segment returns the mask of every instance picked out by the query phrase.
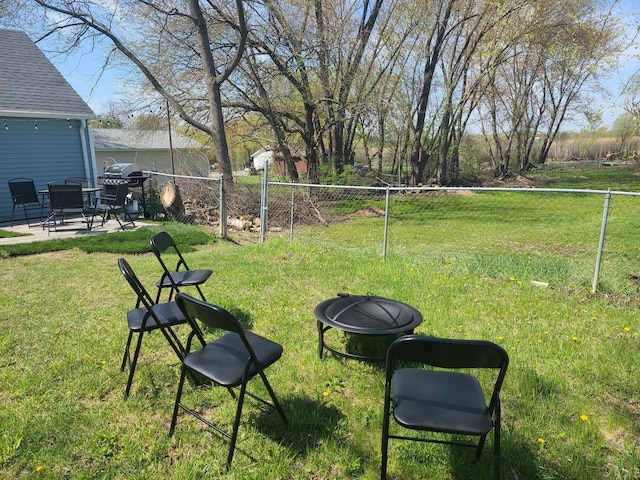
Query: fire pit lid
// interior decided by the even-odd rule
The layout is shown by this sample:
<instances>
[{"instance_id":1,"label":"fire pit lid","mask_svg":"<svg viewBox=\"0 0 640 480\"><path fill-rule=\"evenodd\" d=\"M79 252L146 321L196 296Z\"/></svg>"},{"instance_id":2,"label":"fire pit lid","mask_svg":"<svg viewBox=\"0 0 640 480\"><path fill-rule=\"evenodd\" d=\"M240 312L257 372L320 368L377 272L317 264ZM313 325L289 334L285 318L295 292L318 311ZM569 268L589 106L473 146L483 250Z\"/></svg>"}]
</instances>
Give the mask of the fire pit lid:
<instances>
[{"instance_id":1,"label":"fire pit lid","mask_svg":"<svg viewBox=\"0 0 640 480\"><path fill-rule=\"evenodd\" d=\"M422 315L414 308L402 302L377 296L371 294L363 295L338 294L338 297L327 300L321 303L316 307L314 312L317 319L324 324L351 333L374 334L383 335L411 331L422 322Z\"/></svg>"}]
</instances>

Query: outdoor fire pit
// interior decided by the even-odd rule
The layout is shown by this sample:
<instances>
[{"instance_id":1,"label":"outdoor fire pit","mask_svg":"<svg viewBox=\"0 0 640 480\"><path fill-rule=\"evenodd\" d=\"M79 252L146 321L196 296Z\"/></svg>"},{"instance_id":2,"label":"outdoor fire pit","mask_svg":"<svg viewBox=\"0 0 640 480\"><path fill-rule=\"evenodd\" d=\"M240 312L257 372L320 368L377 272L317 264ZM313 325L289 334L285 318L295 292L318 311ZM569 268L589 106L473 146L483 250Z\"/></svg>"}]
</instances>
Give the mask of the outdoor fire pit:
<instances>
[{"instance_id":1,"label":"outdoor fire pit","mask_svg":"<svg viewBox=\"0 0 640 480\"><path fill-rule=\"evenodd\" d=\"M384 360L385 356L377 356L361 355L347 352L325 343L325 333L332 328L354 335L375 336L386 336L413 333L414 329L423 321L422 314L414 308L402 302L377 296L371 294L363 295L338 294L337 297L324 301L317 306L314 311L317 321L319 339L318 350L320 358L322 358L324 349L341 356L363 360Z\"/></svg>"}]
</instances>

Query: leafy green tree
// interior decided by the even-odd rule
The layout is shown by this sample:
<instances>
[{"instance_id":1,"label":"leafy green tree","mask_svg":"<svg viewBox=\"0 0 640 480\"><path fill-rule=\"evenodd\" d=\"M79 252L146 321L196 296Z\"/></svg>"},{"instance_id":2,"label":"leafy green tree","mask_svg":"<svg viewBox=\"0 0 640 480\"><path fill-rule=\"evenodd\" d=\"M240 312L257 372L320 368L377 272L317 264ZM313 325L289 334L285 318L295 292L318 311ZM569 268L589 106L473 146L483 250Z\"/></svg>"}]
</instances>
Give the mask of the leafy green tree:
<instances>
[{"instance_id":1,"label":"leafy green tree","mask_svg":"<svg viewBox=\"0 0 640 480\"><path fill-rule=\"evenodd\" d=\"M612 126L617 138L620 152L624 155L628 155L628 141L639 132L640 119L630 112L625 112L615 119Z\"/></svg>"}]
</instances>

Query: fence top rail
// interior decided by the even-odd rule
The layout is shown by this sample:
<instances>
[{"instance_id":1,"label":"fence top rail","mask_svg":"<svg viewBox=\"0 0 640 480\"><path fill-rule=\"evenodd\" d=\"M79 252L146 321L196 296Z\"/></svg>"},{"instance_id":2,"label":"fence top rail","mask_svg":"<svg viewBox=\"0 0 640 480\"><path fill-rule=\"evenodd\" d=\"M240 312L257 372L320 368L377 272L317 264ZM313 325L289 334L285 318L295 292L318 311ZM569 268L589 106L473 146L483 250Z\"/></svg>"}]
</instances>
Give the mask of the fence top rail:
<instances>
[{"instance_id":1,"label":"fence top rail","mask_svg":"<svg viewBox=\"0 0 640 480\"><path fill-rule=\"evenodd\" d=\"M301 183L281 182L273 182L269 181L268 185L276 185L298 187L310 187L334 189L346 189L385 191L497 191L520 192L539 192L572 193L599 194L621 195L634 196L640 196L640 192L633 192L612 190L578 189L548 188L521 188L499 187L394 187L388 186L384 187L366 186L340 185L332 185Z\"/></svg>"},{"instance_id":2,"label":"fence top rail","mask_svg":"<svg viewBox=\"0 0 640 480\"><path fill-rule=\"evenodd\" d=\"M142 173L149 175L161 176L175 178L195 179L198 180L219 181L223 178L223 174L220 172L220 178L215 178L199 176L177 175L160 172L152 171L143 171Z\"/></svg>"}]
</instances>

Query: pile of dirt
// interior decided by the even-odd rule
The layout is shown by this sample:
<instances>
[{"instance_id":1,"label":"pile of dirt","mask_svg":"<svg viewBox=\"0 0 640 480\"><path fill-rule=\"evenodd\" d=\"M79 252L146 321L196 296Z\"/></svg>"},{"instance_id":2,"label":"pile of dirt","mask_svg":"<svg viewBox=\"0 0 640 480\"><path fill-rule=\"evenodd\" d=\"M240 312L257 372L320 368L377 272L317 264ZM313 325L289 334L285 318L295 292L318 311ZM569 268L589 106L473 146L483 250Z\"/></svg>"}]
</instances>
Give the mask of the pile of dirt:
<instances>
[{"instance_id":1,"label":"pile of dirt","mask_svg":"<svg viewBox=\"0 0 640 480\"><path fill-rule=\"evenodd\" d=\"M372 217L385 216L385 211L374 205L370 205L355 212L350 215L351 216Z\"/></svg>"},{"instance_id":2,"label":"pile of dirt","mask_svg":"<svg viewBox=\"0 0 640 480\"><path fill-rule=\"evenodd\" d=\"M517 188L536 188L536 183L529 178L525 177L521 175L513 175L487 181L483 186L488 187L494 187Z\"/></svg>"}]
</instances>

